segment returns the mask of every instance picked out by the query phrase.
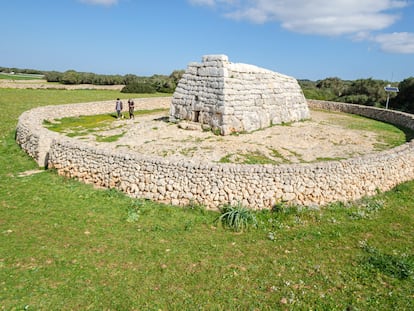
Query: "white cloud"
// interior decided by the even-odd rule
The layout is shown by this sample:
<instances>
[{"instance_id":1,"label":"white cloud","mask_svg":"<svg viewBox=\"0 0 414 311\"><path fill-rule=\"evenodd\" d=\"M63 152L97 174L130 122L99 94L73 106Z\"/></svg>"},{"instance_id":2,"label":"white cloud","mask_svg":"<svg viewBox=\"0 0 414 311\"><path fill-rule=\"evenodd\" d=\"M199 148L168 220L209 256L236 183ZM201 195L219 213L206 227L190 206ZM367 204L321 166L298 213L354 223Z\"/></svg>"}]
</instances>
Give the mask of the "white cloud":
<instances>
[{"instance_id":1,"label":"white cloud","mask_svg":"<svg viewBox=\"0 0 414 311\"><path fill-rule=\"evenodd\" d=\"M114 5L118 3L118 0L79 0L82 2L88 4L96 5L100 5L109 6Z\"/></svg>"},{"instance_id":2,"label":"white cloud","mask_svg":"<svg viewBox=\"0 0 414 311\"><path fill-rule=\"evenodd\" d=\"M219 7L223 6L227 8L230 6L230 8L236 6L237 6L240 1L241 0L187 0L190 4L195 5L213 7Z\"/></svg>"},{"instance_id":3,"label":"white cloud","mask_svg":"<svg viewBox=\"0 0 414 311\"><path fill-rule=\"evenodd\" d=\"M190 3L194 5L209 6L215 6L216 4L216 0L189 0Z\"/></svg>"},{"instance_id":4,"label":"white cloud","mask_svg":"<svg viewBox=\"0 0 414 311\"><path fill-rule=\"evenodd\" d=\"M390 53L409 54L414 54L414 33L400 32L396 32L392 33L386 34L381 34L373 37L372 40L378 43L383 51Z\"/></svg>"},{"instance_id":5,"label":"white cloud","mask_svg":"<svg viewBox=\"0 0 414 311\"><path fill-rule=\"evenodd\" d=\"M316 0L240 0L236 1L214 0L188 0L193 4L213 6L218 6L226 4L223 8L227 17L239 20L246 20L257 23L274 22L278 22L285 28L291 31L301 33L325 35L346 35L369 31L373 31L385 29L394 23L400 16L392 11L403 8L409 4L404 0Z\"/></svg>"},{"instance_id":6,"label":"white cloud","mask_svg":"<svg viewBox=\"0 0 414 311\"><path fill-rule=\"evenodd\" d=\"M194 5L208 6L221 10L226 17L238 20L245 20L256 23L276 22L289 31L300 33L328 36L338 36L345 35L358 41L373 41L380 45L383 51L391 53L414 53L414 34L405 32L373 35L373 33L385 30L396 22L400 17L402 9L410 5L409 0L280 0L187 0Z\"/></svg>"}]
</instances>

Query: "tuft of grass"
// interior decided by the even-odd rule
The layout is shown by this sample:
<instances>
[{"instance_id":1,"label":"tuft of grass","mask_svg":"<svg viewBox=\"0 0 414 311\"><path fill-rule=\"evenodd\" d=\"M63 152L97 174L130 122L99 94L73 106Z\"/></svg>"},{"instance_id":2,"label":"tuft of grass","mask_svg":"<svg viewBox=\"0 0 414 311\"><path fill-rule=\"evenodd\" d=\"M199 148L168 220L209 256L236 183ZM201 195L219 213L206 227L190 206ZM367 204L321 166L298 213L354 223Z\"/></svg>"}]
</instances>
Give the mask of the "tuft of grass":
<instances>
[{"instance_id":1,"label":"tuft of grass","mask_svg":"<svg viewBox=\"0 0 414 311\"><path fill-rule=\"evenodd\" d=\"M365 269L372 270L376 270L380 272L395 278L402 280L412 277L414 273L414 256L405 253L401 254L388 254L381 251L376 248L371 246L365 241L361 241L360 246L365 253L364 257L360 263Z\"/></svg>"},{"instance_id":2,"label":"tuft of grass","mask_svg":"<svg viewBox=\"0 0 414 311\"><path fill-rule=\"evenodd\" d=\"M257 227L257 221L253 211L239 204L240 205L234 206L225 206L221 208L221 214L216 220L216 222L220 222L223 226L223 227L228 228L234 231L239 232L243 231L251 227Z\"/></svg>"},{"instance_id":3,"label":"tuft of grass","mask_svg":"<svg viewBox=\"0 0 414 311\"><path fill-rule=\"evenodd\" d=\"M219 163L230 163L253 164L275 164L280 163L268 157L262 153L258 151L249 153L241 154L229 154L223 157L219 160Z\"/></svg>"},{"instance_id":4,"label":"tuft of grass","mask_svg":"<svg viewBox=\"0 0 414 311\"><path fill-rule=\"evenodd\" d=\"M122 132L122 133L114 135L108 136L95 135L97 143L98 142L114 142L118 140L119 138L123 137L126 133L127 132Z\"/></svg>"},{"instance_id":5,"label":"tuft of grass","mask_svg":"<svg viewBox=\"0 0 414 311\"><path fill-rule=\"evenodd\" d=\"M221 130L218 128L215 128L211 129L211 131L214 135L219 136L221 136Z\"/></svg>"},{"instance_id":6,"label":"tuft of grass","mask_svg":"<svg viewBox=\"0 0 414 311\"><path fill-rule=\"evenodd\" d=\"M191 157L198 149L198 147L191 147L189 148L184 148L179 151L179 153L185 156L187 156Z\"/></svg>"},{"instance_id":7,"label":"tuft of grass","mask_svg":"<svg viewBox=\"0 0 414 311\"><path fill-rule=\"evenodd\" d=\"M384 201L373 198L365 198L358 201L359 205L358 203L355 208L350 208L348 212L350 218L355 220L371 218L374 214L378 213L384 206Z\"/></svg>"},{"instance_id":8,"label":"tuft of grass","mask_svg":"<svg viewBox=\"0 0 414 311\"><path fill-rule=\"evenodd\" d=\"M254 152L243 155L245 159L244 158L243 164L274 164L279 163L272 159L271 159L265 155L258 151Z\"/></svg>"},{"instance_id":9,"label":"tuft of grass","mask_svg":"<svg viewBox=\"0 0 414 311\"><path fill-rule=\"evenodd\" d=\"M337 161L345 159L346 158L340 157L317 157L315 161L312 162L318 162L333 161Z\"/></svg>"},{"instance_id":10,"label":"tuft of grass","mask_svg":"<svg viewBox=\"0 0 414 311\"><path fill-rule=\"evenodd\" d=\"M157 114L163 112L168 112L169 110L169 108L158 108L154 109L147 109L135 110L135 116L144 115Z\"/></svg>"},{"instance_id":11,"label":"tuft of grass","mask_svg":"<svg viewBox=\"0 0 414 311\"><path fill-rule=\"evenodd\" d=\"M145 206L144 205L143 201L139 200L133 200L130 206L128 206L127 210L127 214L126 221L130 223L134 223L138 221L141 213L141 209Z\"/></svg>"},{"instance_id":12,"label":"tuft of grass","mask_svg":"<svg viewBox=\"0 0 414 311\"><path fill-rule=\"evenodd\" d=\"M279 151L275 149L270 149L272 157L281 159L282 163L289 163L290 161L282 155ZM295 157L296 156L299 154L295 153ZM292 152L291 152L292 154L294 153Z\"/></svg>"},{"instance_id":13,"label":"tuft of grass","mask_svg":"<svg viewBox=\"0 0 414 311\"><path fill-rule=\"evenodd\" d=\"M233 163L232 159L234 156L234 154L229 154L221 158L218 162L221 163Z\"/></svg>"}]
</instances>

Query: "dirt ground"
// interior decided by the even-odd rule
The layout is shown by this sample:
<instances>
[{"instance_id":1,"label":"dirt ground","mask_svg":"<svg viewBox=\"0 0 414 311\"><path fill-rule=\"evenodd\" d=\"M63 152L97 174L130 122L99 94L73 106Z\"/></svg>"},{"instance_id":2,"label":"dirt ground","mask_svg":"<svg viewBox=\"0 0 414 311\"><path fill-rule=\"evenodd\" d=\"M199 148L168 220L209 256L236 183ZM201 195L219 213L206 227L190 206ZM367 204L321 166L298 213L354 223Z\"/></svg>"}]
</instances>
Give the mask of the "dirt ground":
<instances>
[{"instance_id":1,"label":"dirt ground","mask_svg":"<svg viewBox=\"0 0 414 311\"><path fill-rule=\"evenodd\" d=\"M178 125L167 122L168 118L168 112L160 114L137 117L133 120L123 119L115 121L110 129L82 138L96 144L104 144L106 148L134 151L139 153L173 159L188 159L188 161L246 163L297 163L348 158L370 153L376 152L376 146L382 142L375 132L370 131L350 129L347 125L356 121L352 116L340 113L333 113L321 111L311 111L311 119L286 125L278 125L265 129L237 135L223 136L216 135L210 131L203 131L199 124L185 123L189 127L196 129L183 129ZM94 135L107 136L119 135L123 134L117 141L109 143L97 143Z\"/></svg>"}]
</instances>

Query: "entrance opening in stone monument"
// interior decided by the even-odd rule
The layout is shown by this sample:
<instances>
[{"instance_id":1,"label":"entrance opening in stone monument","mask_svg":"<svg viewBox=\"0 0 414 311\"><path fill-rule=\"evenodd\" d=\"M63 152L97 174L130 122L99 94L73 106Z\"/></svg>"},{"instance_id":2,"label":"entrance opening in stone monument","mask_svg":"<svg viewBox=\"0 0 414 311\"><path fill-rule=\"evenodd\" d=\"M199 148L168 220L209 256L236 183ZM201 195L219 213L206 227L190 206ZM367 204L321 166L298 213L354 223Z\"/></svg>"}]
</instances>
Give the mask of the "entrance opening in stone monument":
<instances>
[{"instance_id":1,"label":"entrance opening in stone monument","mask_svg":"<svg viewBox=\"0 0 414 311\"><path fill-rule=\"evenodd\" d=\"M200 111L196 111L196 110L192 113L194 114L193 121L195 122L199 122L199 119Z\"/></svg>"},{"instance_id":2,"label":"entrance opening in stone monument","mask_svg":"<svg viewBox=\"0 0 414 311\"><path fill-rule=\"evenodd\" d=\"M276 72L252 65L237 63L231 63L226 55L207 55L202 57L202 63L190 63L178 84L173 96L170 107L170 121L187 120L207 124L215 131L219 131L223 136L236 132L248 132L278 124L308 119L310 115L306 100L296 79Z\"/></svg>"}]
</instances>

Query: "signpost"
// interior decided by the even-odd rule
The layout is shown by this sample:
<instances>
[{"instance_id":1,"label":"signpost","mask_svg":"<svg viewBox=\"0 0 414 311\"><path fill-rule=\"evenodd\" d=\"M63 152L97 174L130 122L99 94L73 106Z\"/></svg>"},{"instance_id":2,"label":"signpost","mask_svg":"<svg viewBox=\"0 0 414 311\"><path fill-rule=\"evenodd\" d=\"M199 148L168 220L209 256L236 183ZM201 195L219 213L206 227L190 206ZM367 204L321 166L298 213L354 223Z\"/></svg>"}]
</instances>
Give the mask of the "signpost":
<instances>
[{"instance_id":1,"label":"signpost","mask_svg":"<svg viewBox=\"0 0 414 311\"><path fill-rule=\"evenodd\" d=\"M399 92L399 91L398 87L392 87L391 85L387 85L384 89L387 93L386 109L388 109L388 106L390 97L390 93L395 93Z\"/></svg>"}]
</instances>

